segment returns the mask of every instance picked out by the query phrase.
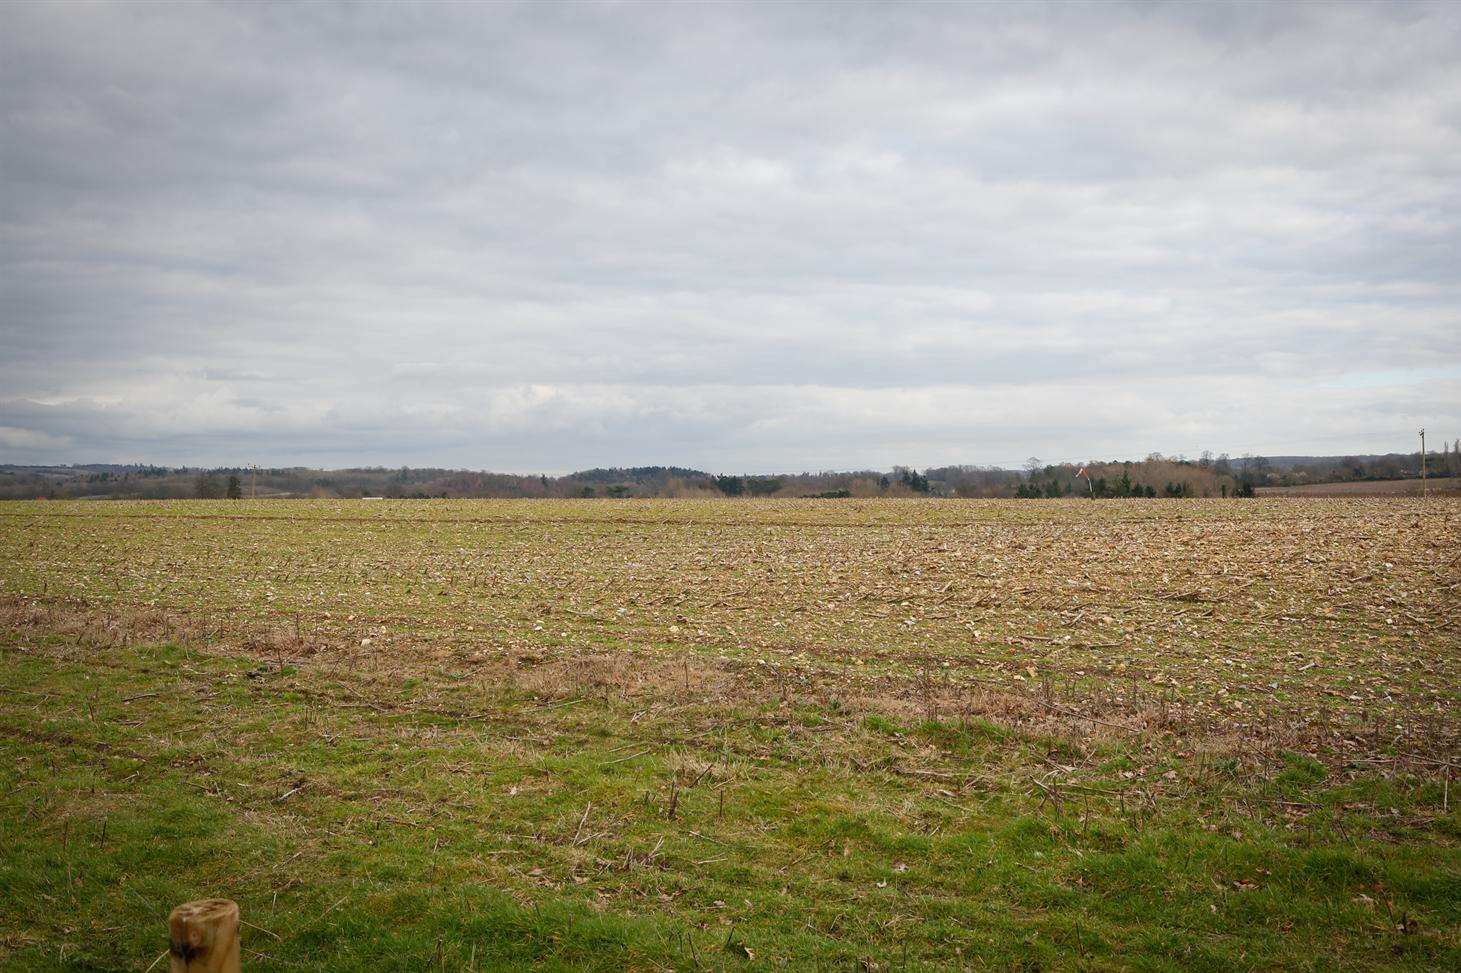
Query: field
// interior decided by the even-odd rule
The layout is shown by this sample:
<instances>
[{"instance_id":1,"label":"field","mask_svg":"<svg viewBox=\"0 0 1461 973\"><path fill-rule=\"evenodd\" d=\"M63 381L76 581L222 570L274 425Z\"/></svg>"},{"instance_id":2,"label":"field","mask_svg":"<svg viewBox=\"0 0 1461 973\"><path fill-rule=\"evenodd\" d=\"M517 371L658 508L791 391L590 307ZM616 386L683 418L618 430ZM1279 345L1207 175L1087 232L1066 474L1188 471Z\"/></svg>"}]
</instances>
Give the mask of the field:
<instances>
[{"instance_id":1,"label":"field","mask_svg":"<svg viewBox=\"0 0 1461 973\"><path fill-rule=\"evenodd\" d=\"M1257 492L1261 496L1390 496L1399 495L1419 497L1425 492L1434 495L1456 495L1461 492L1461 477L1431 477L1423 482L1420 478L1397 480L1359 481L1310 484L1280 487L1260 487Z\"/></svg>"},{"instance_id":2,"label":"field","mask_svg":"<svg viewBox=\"0 0 1461 973\"><path fill-rule=\"evenodd\" d=\"M192 897L229 896L242 905L246 970L725 969L1457 969L1461 949L1461 499L1392 497L1121 501L294 501L0 503L0 968L21 970L165 968L167 909Z\"/></svg>"}]
</instances>

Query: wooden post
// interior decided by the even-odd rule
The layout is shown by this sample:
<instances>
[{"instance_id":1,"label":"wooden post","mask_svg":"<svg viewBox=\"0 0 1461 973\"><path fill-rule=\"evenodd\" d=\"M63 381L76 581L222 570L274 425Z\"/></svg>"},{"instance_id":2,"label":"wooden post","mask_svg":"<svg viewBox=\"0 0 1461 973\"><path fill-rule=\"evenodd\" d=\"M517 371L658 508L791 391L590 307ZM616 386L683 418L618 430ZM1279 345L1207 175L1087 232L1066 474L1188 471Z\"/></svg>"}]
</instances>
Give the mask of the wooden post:
<instances>
[{"instance_id":1,"label":"wooden post","mask_svg":"<svg viewBox=\"0 0 1461 973\"><path fill-rule=\"evenodd\" d=\"M175 908L169 918L171 972L176 973L241 973L239 937L240 917L238 905L234 901L223 899L210 899L186 903Z\"/></svg>"},{"instance_id":2,"label":"wooden post","mask_svg":"<svg viewBox=\"0 0 1461 973\"><path fill-rule=\"evenodd\" d=\"M1427 468L1425 438L1426 432L1424 428L1420 428L1419 432L1421 448L1420 453L1422 488L1422 497L1428 496L1427 485Z\"/></svg>"}]
</instances>

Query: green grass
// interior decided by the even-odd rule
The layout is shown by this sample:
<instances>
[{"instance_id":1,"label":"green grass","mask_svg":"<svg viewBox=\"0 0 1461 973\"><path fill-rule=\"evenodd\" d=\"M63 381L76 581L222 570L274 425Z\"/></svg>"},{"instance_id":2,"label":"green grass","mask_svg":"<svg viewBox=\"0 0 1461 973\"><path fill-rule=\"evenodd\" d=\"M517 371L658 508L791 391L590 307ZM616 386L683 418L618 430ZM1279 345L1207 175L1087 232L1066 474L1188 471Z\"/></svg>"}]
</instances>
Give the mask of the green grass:
<instances>
[{"instance_id":1,"label":"green grass","mask_svg":"<svg viewBox=\"0 0 1461 973\"><path fill-rule=\"evenodd\" d=\"M706 692L693 685L636 690L587 682L540 694L460 668L423 666L409 680L322 661L275 662L219 652L207 642L122 645L19 628L0 635L0 965L9 970L145 970L163 952L168 909L193 897L230 896L242 905L246 970L605 969L1256 969L1455 968L1461 964L1461 815L1434 773L1332 767L1302 755L1276 754L1267 763L1142 740L1065 743L975 718L897 719L809 695Z\"/></svg>"}]
</instances>

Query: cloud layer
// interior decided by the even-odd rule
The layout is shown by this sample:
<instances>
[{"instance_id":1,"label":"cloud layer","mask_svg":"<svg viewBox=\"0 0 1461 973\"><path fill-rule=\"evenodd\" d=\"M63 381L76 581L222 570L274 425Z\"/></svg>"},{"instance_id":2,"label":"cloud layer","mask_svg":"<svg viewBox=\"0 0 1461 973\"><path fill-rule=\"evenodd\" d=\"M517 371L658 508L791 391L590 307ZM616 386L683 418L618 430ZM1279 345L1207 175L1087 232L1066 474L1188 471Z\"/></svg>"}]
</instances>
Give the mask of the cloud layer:
<instances>
[{"instance_id":1,"label":"cloud layer","mask_svg":"<svg viewBox=\"0 0 1461 973\"><path fill-rule=\"evenodd\" d=\"M1461 6L1450 5L521 5L397 6L9 4L0 9L0 460L436 464L523 471L662 462L741 471L1122 456L1162 451L1325 453L1410 449L1416 426L1461 436Z\"/></svg>"}]
</instances>

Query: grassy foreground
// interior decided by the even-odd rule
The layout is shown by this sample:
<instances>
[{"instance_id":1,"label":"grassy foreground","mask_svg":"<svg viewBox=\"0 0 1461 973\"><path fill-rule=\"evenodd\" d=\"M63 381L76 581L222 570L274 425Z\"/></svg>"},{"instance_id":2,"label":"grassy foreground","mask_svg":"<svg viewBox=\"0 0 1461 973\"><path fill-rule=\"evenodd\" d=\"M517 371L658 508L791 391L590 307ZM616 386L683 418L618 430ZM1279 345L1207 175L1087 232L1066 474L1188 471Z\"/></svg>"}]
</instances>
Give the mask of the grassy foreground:
<instances>
[{"instance_id":1,"label":"grassy foreground","mask_svg":"<svg viewBox=\"0 0 1461 973\"><path fill-rule=\"evenodd\" d=\"M6 969L146 969L165 947L163 919L173 903L225 892L242 903L247 969L507 969L527 964L596 969L1243 968L1451 967L1461 962L1461 815L1435 773L1335 776L1310 759L1287 755L1263 773L1229 758L1150 753L1138 742L1101 744L1081 785L1040 783L1076 753L1065 743L1013 734L981 721L896 722L778 698L733 707L695 685L661 689L654 700L587 684L553 700L446 671L399 686L324 665L278 665L171 644L114 644L14 629L0 646L0 956Z\"/></svg>"},{"instance_id":2,"label":"grassy foreground","mask_svg":"<svg viewBox=\"0 0 1461 973\"><path fill-rule=\"evenodd\" d=\"M241 902L246 970L727 969L1453 969L1461 966L1461 739L1460 500L1009 502L164 503L0 504L0 970L166 970L165 915L177 902L221 895Z\"/></svg>"}]
</instances>

